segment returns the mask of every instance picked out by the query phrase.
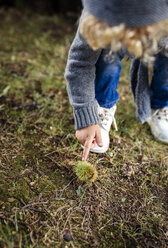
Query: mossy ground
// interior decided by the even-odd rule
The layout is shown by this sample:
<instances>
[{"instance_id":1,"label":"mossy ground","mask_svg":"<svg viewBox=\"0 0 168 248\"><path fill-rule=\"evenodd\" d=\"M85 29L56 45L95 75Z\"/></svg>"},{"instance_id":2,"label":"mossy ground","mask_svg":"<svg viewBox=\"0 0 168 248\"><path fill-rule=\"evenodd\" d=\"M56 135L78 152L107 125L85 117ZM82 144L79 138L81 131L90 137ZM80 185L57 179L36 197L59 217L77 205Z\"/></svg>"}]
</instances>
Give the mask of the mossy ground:
<instances>
[{"instance_id":1,"label":"mossy ground","mask_svg":"<svg viewBox=\"0 0 168 248\"><path fill-rule=\"evenodd\" d=\"M91 187L77 180L73 171L73 167L77 161L81 159L82 151L76 139L73 124L72 108L70 107L66 91L66 83L64 79L64 71L68 52L76 27L69 24L69 20L65 20L57 16L42 16L30 13L24 14L14 10L10 11L0 10L0 153L0 247L59 247L75 247L88 248L92 247L107 248L119 248L126 247L135 248L148 247L163 248L167 247L168 238L167 205L168 163L167 146L155 141L150 132L148 125L141 125L135 117L135 108L129 88L129 62L124 61L119 90L120 98L116 115L119 131L111 131L111 146L108 153L103 155L90 154L88 161L96 165L100 177ZM63 238L64 230L69 230L73 238L68 244Z\"/></svg>"}]
</instances>

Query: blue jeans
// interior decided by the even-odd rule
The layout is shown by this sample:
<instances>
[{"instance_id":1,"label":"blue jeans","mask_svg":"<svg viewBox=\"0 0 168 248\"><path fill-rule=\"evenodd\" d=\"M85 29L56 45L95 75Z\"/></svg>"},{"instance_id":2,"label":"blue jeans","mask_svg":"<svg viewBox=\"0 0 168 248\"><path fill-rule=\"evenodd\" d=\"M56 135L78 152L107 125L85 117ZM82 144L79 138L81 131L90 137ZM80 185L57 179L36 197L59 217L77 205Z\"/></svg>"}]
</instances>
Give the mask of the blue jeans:
<instances>
[{"instance_id":1,"label":"blue jeans","mask_svg":"<svg viewBox=\"0 0 168 248\"><path fill-rule=\"evenodd\" d=\"M111 63L105 60L105 56L106 52L104 49L98 60L96 66L95 92L95 96L100 106L105 108L109 108L113 107L116 103L119 97L117 90L121 69L122 65L121 66L121 61L123 57L118 57ZM154 66L154 71L150 87L151 101L151 106L153 109L157 109L161 108L168 107L168 57L164 56L165 55L158 54Z\"/></svg>"},{"instance_id":2,"label":"blue jeans","mask_svg":"<svg viewBox=\"0 0 168 248\"><path fill-rule=\"evenodd\" d=\"M158 54L154 65L154 73L152 79L152 81L150 87L151 105L152 108L155 109L163 108L168 106L168 57L165 56L161 54Z\"/></svg>"}]
</instances>

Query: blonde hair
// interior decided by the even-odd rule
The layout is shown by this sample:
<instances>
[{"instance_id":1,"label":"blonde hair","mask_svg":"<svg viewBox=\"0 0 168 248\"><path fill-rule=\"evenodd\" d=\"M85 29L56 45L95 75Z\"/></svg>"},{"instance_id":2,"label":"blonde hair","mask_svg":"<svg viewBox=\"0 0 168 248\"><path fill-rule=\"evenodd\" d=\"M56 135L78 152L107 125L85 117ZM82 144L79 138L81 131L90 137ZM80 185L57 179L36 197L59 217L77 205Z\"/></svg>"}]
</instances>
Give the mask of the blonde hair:
<instances>
[{"instance_id":1,"label":"blonde hair","mask_svg":"<svg viewBox=\"0 0 168 248\"><path fill-rule=\"evenodd\" d=\"M127 27L123 24L116 26L111 26L105 22L99 20L90 14L86 14L82 20L81 23L80 31L83 37L86 38L90 46L95 50L100 49L107 48L112 52L118 51L125 47L127 48L128 52L138 58L142 58L146 62L154 62L154 54L158 53L159 45L159 41L164 37L168 36L168 19L165 20L159 23L154 24L142 27ZM166 49L168 50L167 46Z\"/></svg>"}]
</instances>

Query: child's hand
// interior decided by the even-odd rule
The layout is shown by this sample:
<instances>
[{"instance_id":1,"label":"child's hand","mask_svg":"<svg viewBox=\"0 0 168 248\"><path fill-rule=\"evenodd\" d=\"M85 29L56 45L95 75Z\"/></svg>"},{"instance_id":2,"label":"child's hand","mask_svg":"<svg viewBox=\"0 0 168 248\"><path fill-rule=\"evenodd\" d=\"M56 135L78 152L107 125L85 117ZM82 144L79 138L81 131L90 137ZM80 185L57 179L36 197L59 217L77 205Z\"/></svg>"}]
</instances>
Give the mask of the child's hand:
<instances>
[{"instance_id":1,"label":"child's hand","mask_svg":"<svg viewBox=\"0 0 168 248\"><path fill-rule=\"evenodd\" d=\"M103 146L101 135L100 129L98 125L93 125L77 130L76 132L76 136L78 140L84 147L83 155L82 160L86 161L89 153L90 149L93 149L96 144L101 147Z\"/></svg>"}]
</instances>

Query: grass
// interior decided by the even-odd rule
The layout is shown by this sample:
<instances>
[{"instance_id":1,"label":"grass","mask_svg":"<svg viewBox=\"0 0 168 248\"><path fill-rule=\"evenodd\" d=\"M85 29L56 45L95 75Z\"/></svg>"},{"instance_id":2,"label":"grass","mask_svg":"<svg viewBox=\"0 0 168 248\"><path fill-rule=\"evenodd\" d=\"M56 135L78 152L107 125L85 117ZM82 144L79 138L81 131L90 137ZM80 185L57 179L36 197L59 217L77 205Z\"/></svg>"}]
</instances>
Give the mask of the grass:
<instances>
[{"instance_id":1,"label":"grass","mask_svg":"<svg viewBox=\"0 0 168 248\"><path fill-rule=\"evenodd\" d=\"M119 89L120 99L116 115L119 131L111 131L111 146L108 153L102 155L90 154L89 162L95 165L99 176L97 181L90 186L77 180L74 171L74 166L77 161L81 160L82 150L75 137L73 122L72 108L70 107L66 91L66 83L64 79L64 72L68 51L74 35L75 29L68 21L56 16L43 16L29 13L23 14L15 10L5 11L1 9L0 36L0 221L0 247L21 247L30 248L34 247L83 248L97 247L102 248L139 248L143 247L166 248L168 244L167 200L168 166L167 146L155 141L151 134L147 124L141 125L135 116L135 108L129 88L129 63L124 60ZM64 234L68 233L68 243Z\"/></svg>"}]
</instances>

